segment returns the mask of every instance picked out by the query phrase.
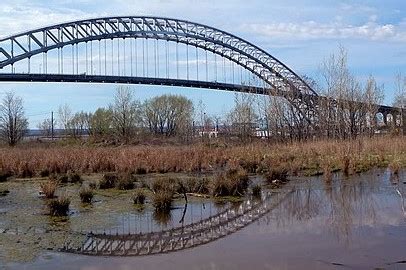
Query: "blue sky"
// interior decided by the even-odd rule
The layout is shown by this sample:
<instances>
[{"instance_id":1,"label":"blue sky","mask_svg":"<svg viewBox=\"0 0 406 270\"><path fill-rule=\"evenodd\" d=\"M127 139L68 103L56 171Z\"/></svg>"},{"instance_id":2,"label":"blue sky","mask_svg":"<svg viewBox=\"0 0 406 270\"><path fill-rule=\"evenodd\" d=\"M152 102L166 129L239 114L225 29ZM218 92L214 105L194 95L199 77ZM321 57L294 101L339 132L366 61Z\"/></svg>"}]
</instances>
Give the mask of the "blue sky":
<instances>
[{"instance_id":1,"label":"blue sky","mask_svg":"<svg viewBox=\"0 0 406 270\"><path fill-rule=\"evenodd\" d=\"M0 6L0 36L6 36L17 32L55 23L100 16L121 15L153 15L184 19L206 24L233 33L258 45L286 64L299 74L307 74L317 79L320 63L330 54L334 52L340 44L348 50L350 68L361 81L371 75L376 76L378 83L385 85L385 103L390 104L393 97L393 85L395 73L400 71L406 74L406 1L401 0L321 1L310 0L306 1L240 0L224 0L220 1L206 0L114 0L106 1L72 0L47 1L41 0L3 0ZM32 128L52 110L56 111L60 104L67 103L75 110L93 110L100 106L106 106L112 99L115 85L87 84L41 84L1 83L0 88L0 97L5 91L12 90L24 98ZM206 105L208 112L212 114L224 113L232 107L233 94L206 90L188 89L178 89L165 87L135 86L136 96L143 99L164 93L185 94L196 102L201 99Z\"/></svg>"}]
</instances>

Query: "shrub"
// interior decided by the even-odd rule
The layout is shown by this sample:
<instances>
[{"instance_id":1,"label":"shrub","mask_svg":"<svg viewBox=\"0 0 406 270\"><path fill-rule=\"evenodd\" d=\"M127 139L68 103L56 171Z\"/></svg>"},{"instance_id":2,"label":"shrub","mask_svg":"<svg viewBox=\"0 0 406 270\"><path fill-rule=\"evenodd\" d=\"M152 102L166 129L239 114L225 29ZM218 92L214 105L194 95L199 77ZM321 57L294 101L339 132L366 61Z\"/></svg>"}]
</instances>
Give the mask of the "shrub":
<instances>
[{"instance_id":1,"label":"shrub","mask_svg":"<svg viewBox=\"0 0 406 270\"><path fill-rule=\"evenodd\" d=\"M192 178L185 181L184 186L186 186L187 191L193 193L206 194L210 193L210 182L208 178Z\"/></svg>"},{"instance_id":2,"label":"shrub","mask_svg":"<svg viewBox=\"0 0 406 270\"><path fill-rule=\"evenodd\" d=\"M134 204L138 204L141 205L145 203L146 196L144 190L140 188L139 188L137 189L136 189L133 195L133 198Z\"/></svg>"},{"instance_id":3,"label":"shrub","mask_svg":"<svg viewBox=\"0 0 406 270\"><path fill-rule=\"evenodd\" d=\"M254 185L252 188L252 195L255 197L259 197L261 196L261 192L262 190L261 186L257 184L258 185Z\"/></svg>"},{"instance_id":4,"label":"shrub","mask_svg":"<svg viewBox=\"0 0 406 270\"><path fill-rule=\"evenodd\" d=\"M29 162L26 162L19 168L18 173L18 177L23 178L31 178L33 177L35 173L31 166L27 163Z\"/></svg>"},{"instance_id":5,"label":"shrub","mask_svg":"<svg viewBox=\"0 0 406 270\"><path fill-rule=\"evenodd\" d=\"M249 179L247 173L243 170L233 169L226 172L227 173L222 173L218 175L213 179L212 184L212 192L214 196L241 196L245 193L248 186Z\"/></svg>"},{"instance_id":6,"label":"shrub","mask_svg":"<svg viewBox=\"0 0 406 270\"><path fill-rule=\"evenodd\" d=\"M156 193L160 191L164 191L173 193L177 190L178 184L178 180L176 179L166 177L162 177L157 179L153 182L151 190L155 193Z\"/></svg>"},{"instance_id":7,"label":"shrub","mask_svg":"<svg viewBox=\"0 0 406 270\"><path fill-rule=\"evenodd\" d=\"M117 181L118 177L116 173L108 173L104 174L102 179L99 182L99 188L102 189L106 189L113 188L115 185Z\"/></svg>"},{"instance_id":8,"label":"shrub","mask_svg":"<svg viewBox=\"0 0 406 270\"><path fill-rule=\"evenodd\" d=\"M124 173L119 176L116 181L116 188L120 190L129 190L134 188L134 180L133 176L129 173Z\"/></svg>"},{"instance_id":9,"label":"shrub","mask_svg":"<svg viewBox=\"0 0 406 270\"><path fill-rule=\"evenodd\" d=\"M343 156L342 163L342 170L345 176L349 176L351 172L350 171L351 160L349 156L348 155L344 155L346 156Z\"/></svg>"},{"instance_id":10,"label":"shrub","mask_svg":"<svg viewBox=\"0 0 406 270\"><path fill-rule=\"evenodd\" d=\"M169 211L172 205L172 201L174 193L168 190L159 190L158 192L154 193L152 200L153 200L153 205L157 211Z\"/></svg>"},{"instance_id":11,"label":"shrub","mask_svg":"<svg viewBox=\"0 0 406 270\"><path fill-rule=\"evenodd\" d=\"M85 188L80 190L79 195L82 203L91 203L94 196L94 193L92 189L88 188Z\"/></svg>"},{"instance_id":12,"label":"shrub","mask_svg":"<svg viewBox=\"0 0 406 270\"><path fill-rule=\"evenodd\" d=\"M401 166L399 161L395 160L393 161L389 164L389 168L392 174L394 175L398 175L400 170L400 168Z\"/></svg>"},{"instance_id":13,"label":"shrub","mask_svg":"<svg viewBox=\"0 0 406 270\"><path fill-rule=\"evenodd\" d=\"M81 178L80 174L79 174L75 172L69 172L68 175L68 181L72 183L80 183L82 182L82 178Z\"/></svg>"},{"instance_id":14,"label":"shrub","mask_svg":"<svg viewBox=\"0 0 406 270\"><path fill-rule=\"evenodd\" d=\"M240 160L239 163L240 166L245 170L251 173L255 173L258 169L259 167L258 163L254 160Z\"/></svg>"},{"instance_id":15,"label":"shrub","mask_svg":"<svg viewBox=\"0 0 406 270\"><path fill-rule=\"evenodd\" d=\"M45 197L49 199L54 198L56 189L57 189L57 182L52 180L48 180L50 181L42 182L40 185L41 190Z\"/></svg>"},{"instance_id":16,"label":"shrub","mask_svg":"<svg viewBox=\"0 0 406 270\"><path fill-rule=\"evenodd\" d=\"M322 164L323 172L323 176L325 181L327 182L331 182L332 180L332 173L331 162L324 162L323 166Z\"/></svg>"},{"instance_id":17,"label":"shrub","mask_svg":"<svg viewBox=\"0 0 406 270\"><path fill-rule=\"evenodd\" d=\"M67 216L69 211L70 199L65 197L61 197L61 198L51 200L48 202L48 206L50 211L50 215L55 216Z\"/></svg>"}]
</instances>

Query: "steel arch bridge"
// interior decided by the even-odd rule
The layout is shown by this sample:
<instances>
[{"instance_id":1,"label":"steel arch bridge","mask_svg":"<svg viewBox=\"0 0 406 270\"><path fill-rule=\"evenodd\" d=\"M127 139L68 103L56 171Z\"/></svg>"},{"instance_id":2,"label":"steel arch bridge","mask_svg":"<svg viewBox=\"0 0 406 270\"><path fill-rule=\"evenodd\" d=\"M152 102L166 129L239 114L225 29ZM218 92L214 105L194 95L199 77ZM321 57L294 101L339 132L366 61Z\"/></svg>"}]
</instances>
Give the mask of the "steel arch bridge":
<instances>
[{"instance_id":1,"label":"steel arch bridge","mask_svg":"<svg viewBox=\"0 0 406 270\"><path fill-rule=\"evenodd\" d=\"M302 112L312 110L317 94L302 78L273 56L249 42L232 34L204 25L183 20L155 17L130 17L111 17L90 19L58 24L21 33L0 39L0 69L10 69L9 73L0 73L0 81L61 81L127 83L132 83L197 87L213 89L232 90L244 92L268 93L284 97L297 109ZM165 76L145 76L145 57L144 44L142 45L143 53L143 76L133 75L133 41L141 39L155 41L161 40L176 43L177 78L170 78L167 71ZM208 69L207 51L226 60L232 65L242 68L261 81L263 85L251 85L247 82L233 83L218 82L216 74L216 80L208 80ZM192 81L188 70L185 79L179 79L179 59L178 44L195 47L198 58L197 48L206 52L205 62L197 59L197 67L206 65L206 80L196 79ZM93 55L93 46L97 42L98 48L99 73L91 67L89 73L89 62L97 61ZM32 58L42 54L42 67L38 73L32 73ZM56 63L50 64L47 55L53 51L57 51L57 58L58 66L57 71L49 72L51 66L55 67ZM79 59L79 55L85 50L80 48L80 44L85 44L86 48L86 68L82 68L83 59ZM16 66L26 61L25 67L22 71L16 72ZM66 58L66 50L71 46L71 55ZM117 47L114 53L113 40L117 40ZM131 54L131 60L126 59L126 48L127 52ZM111 50L107 48L107 39L111 44ZM90 45L91 55L88 55L88 45ZM186 56L189 68L189 52ZM131 73L125 72L130 65ZM71 66L68 73L67 60ZM111 73L108 72L111 60ZM165 44L166 54L169 46ZM157 59L156 53L154 59L156 65ZM107 59L107 55L112 55L111 59ZM216 58L216 73L218 70ZM64 61L64 47L65 49L65 64ZM126 60L131 64L124 64ZM158 51L155 46L154 53ZM121 39L123 44L119 44ZM146 49L148 55L148 45Z\"/></svg>"},{"instance_id":2,"label":"steel arch bridge","mask_svg":"<svg viewBox=\"0 0 406 270\"><path fill-rule=\"evenodd\" d=\"M124 17L107 17L67 22L20 33L0 39L0 81L45 82L77 82L120 83L175 86L213 89L273 95L283 97L299 111L302 119L311 123L317 116L316 111L318 104L324 97L320 96L298 75L275 57L250 42L224 31L198 23L182 20L159 17L128 16ZM378 112L382 114L386 124L388 114L395 118L400 116L399 109L387 106L379 106ZM193 59L189 47L197 48ZM179 45L186 47L186 52L179 53ZM191 76L191 66L195 66L196 76ZM208 52L214 57L214 61L208 59ZM239 69L241 80L235 80ZM181 74L180 69L186 62L186 67ZM39 66L38 72L33 72L34 66ZM219 61L217 56L223 60L223 67ZM223 79L218 78L222 70ZM138 46L136 41L143 41ZM142 51L138 50L142 44Z\"/></svg>"}]
</instances>

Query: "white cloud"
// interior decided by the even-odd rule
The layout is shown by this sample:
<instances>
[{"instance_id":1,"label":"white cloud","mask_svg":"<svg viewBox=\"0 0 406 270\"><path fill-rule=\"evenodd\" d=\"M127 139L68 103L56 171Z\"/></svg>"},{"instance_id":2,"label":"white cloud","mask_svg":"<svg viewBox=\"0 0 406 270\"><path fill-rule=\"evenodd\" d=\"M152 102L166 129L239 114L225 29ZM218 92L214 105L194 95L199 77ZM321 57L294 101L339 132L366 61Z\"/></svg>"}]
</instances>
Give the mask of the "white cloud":
<instances>
[{"instance_id":1,"label":"white cloud","mask_svg":"<svg viewBox=\"0 0 406 270\"><path fill-rule=\"evenodd\" d=\"M0 7L0 37L7 36L18 32L35 29L35 28L68 21L86 18L94 17L101 14L87 13L79 10L62 8L52 9L36 6L28 5L16 5L2 4Z\"/></svg>"},{"instance_id":2,"label":"white cloud","mask_svg":"<svg viewBox=\"0 0 406 270\"><path fill-rule=\"evenodd\" d=\"M406 27L402 27L402 25L386 24L379 24L375 22L376 18L373 16L370 21L364 24L356 26L352 25L346 25L340 22L337 22L329 24L324 24L313 21L309 21L301 23L281 23L259 24L245 24L243 27L246 31L250 31L259 34L275 38L282 38L296 40L327 39L362 39L384 41L406 41Z\"/></svg>"}]
</instances>

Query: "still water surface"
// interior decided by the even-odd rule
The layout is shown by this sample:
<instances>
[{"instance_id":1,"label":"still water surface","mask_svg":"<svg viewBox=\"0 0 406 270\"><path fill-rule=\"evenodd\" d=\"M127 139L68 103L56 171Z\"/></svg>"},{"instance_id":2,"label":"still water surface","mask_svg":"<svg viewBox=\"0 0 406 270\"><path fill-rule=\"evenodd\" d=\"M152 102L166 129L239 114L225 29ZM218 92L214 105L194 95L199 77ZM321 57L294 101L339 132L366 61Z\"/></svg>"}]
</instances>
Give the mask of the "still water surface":
<instances>
[{"instance_id":1,"label":"still water surface","mask_svg":"<svg viewBox=\"0 0 406 270\"><path fill-rule=\"evenodd\" d=\"M294 190L269 212L249 225L227 236L200 246L171 253L136 257L110 257L88 256L55 252L43 253L33 262L22 264L6 264L6 269L109 269L205 269L406 269L406 217L404 196L406 196L406 172L396 177L391 176L389 172L379 170L347 178L336 174L331 184L325 183L322 178L294 179L287 188L294 186ZM221 207L208 205L195 204L190 204L185 220L198 220L211 215L211 211L221 212ZM147 230L157 231L164 226L177 225L182 215L182 207L174 211L165 224L157 223ZM132 230L124 224L132 224L123 220L123 231Z\"/></svg>"}]
</instances>

